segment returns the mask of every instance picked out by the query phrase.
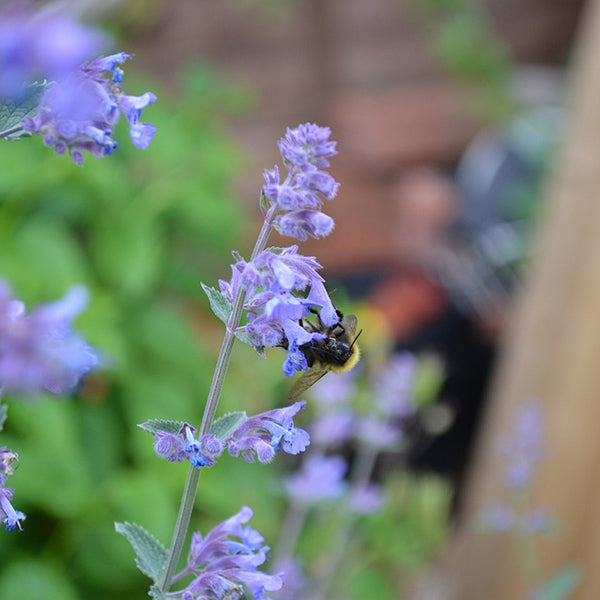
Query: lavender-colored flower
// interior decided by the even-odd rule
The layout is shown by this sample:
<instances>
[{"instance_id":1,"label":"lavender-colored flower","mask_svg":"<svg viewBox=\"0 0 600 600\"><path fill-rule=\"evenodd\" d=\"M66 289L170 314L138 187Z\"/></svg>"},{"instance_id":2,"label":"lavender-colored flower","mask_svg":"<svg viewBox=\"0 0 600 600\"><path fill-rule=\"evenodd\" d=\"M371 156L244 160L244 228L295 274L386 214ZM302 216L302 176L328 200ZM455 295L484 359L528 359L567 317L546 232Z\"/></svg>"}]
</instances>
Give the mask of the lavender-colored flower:
<instances>
[{"instance_id":1,"label":"lavender-colored flower","mask_svg":"<svg viewBox=\"0 0 600 600\"><path fill-rule=\"evenodd\" d=\"M97 365L98 359L93 349L71 331L69 321L82 310L87 302L87 293L82 286L72 288L62 300L37 307L27 315L23 303L14 299L6 285L0 283L0 385L4 390L29 393L44 389L56 394L61 394L73 388L81 377Z\"/></svg>"},{"instance_id":2,"label":"lavender-colored flower","mask_svg":"<svg viewBox=\"0 0 600 600\"><path fill-rule=\"evenodd\" d=\"M544 425L542 408L539 402L530 400L521 407L514 421L512 431L502 440L501 451L506 460L505 475L506 485L512 489L524 489L530 484L538 464L545 457L545 450L543 440Z\"/></svg>"},{"instance_id":3,"label":"lavender-colored flower","mask_svg":"<svg viewBox=\"0 0 600 600\"><path fill-rule=\"evenodd\" d=\"M350 410L343 410L341 411L333 411L317 418L312 424L310 429L312 442L319 448L335 448L341 446L352 436L355 425L355 414Z\"/></svg>"},{"instance_id":4,"label":"lavender-colored flower","mask_svg":"<svg viewBox=\"0 0 600 600\"><path fill-rule=\"evenodd\" d=\"M111 137L121 112L126 116L130 126L130 136L135 146L141 149L147 148L156 130L154 126L139 121L142 109L155 102L156 96L149 91L138 97L124 95L121 85L123 73L119 65L132 56L122 52L111 56L99 58L80 68L50 87L43 96L36 116L23 118L22 127L30 133L44 136L44 143L62 155L68 150L75 163L81 166L84 162L83 151L88 151L97 158L110 154L117 148L117 142Z\"/></svg>"},{"instance_id":5,"label":"lavender-colored flower","mask_svg":"<svg viewBox=\"0 0 600 600\"><path fill-rule=\"evenodd\" d=\"M15 469L18 464L18 455L5 447L0 447L0 511L3 515L3 523L7 531L12 531L17 527L21 530L21 522L26 518L24 513L15 509L11 503L14 491L10 488L5 488L6 479L13 474Z\"/></svg>"},{"instance_id":6,"label":"lavender-colored flower","mask_svg":"<svg viewBox=\"0 0 600 600\"><path fill-rule=\"evenodd\" d=\"M258 532L250 527L242 527L253 515L251 508L243 507L239 512L216 527L204 537L198 531L193 535L186 568L174 577L174 582L188 575L194 575L193 581L182 590L169 592L169 597L179 597L185 600L221 599L237 590L243 592L243 586L247 586L256 600L266 600L264 595L266 591L278 591L283 583L281 575L271 575L258 571L258 567L265 562L269 547L262 546L263 538Z\"/></svg>"},{"instance_id":7,"label":"lavender-colored flower","mask_svg":"<svg viewBox=\"0 0 600 600\"><path fill-rule=\"evenodd\" d=\"M195 428L185 423L177 434L159 430L154 433L155 439L154 448L156 453L170 462L182 462L187 459L196 468L213 466L226 447L231 456L240 456L248 462L254 462L256 457L261 464L271 462L276 452L282 450L289 454L297 454L305 450L310 442L308 432L294 426L293 418L303 407L306 402L297 402L290 406L265 412L248 418L223 440L210 433L195 438Z\"/></svg>"},{"instance_id":8,"label":"lavender-colored flower","mask_svg":"<svg viewBox=\"0 0 600 600\"><path fill-rule=\"evenodd\" d=\"M417 409L413 394L413 389L416 372L417 360L411 353L403 352L393 356L384 367L380 369L374 379L374 388L376 405L383 415L390 417L405 418L414 414Z\"/></svg>"},{"instance_id":9,"label":"lavender-colored flower","mask_svg":"<svg viewBox=\"0 0 600 600\"><path fill-rule=\"evenodd\" d=\"M326 410L334 410L350 401L356 391L355 370L336 374L336 377L325 377L320 380L310 388L310 397L316 401L319 408Z\"/></svg>"},{"instance_id":10,"label":"lavender-colored flower","mask_svg":"<svg viewBox=\"0 0 600 600\"><path fill-rule=\"evenodd\" d=\"M248 316L248 322L242 329L251 336L256 346L281 346L287 348L288 356L283 364L283 370L288 377L309 366L301 349L303 345L324 337L317 327L305 326L302 321L315 309L322 324L330 327L338 322L338 315L325 289L322 277L316 272L320 267L315 258L299 255L296 245L288 248L278 249L272 248L261 253L250 263L240 259L232 268L232 277L229 282L220 281L221 292L232 303L241 287L246 290L246 300L244 306Z\"/></svg>"},{"instance_id":11,"label":"lavender-colored flower","mask_svg":"<svg viewBox=\"0 0 600 600\"><path fill-rule=\"evenodd\" d=\"M27 86L36 80L61 80L76 68L99 52L104 42L103 36L97 31L79 24L55 7L35 11L28 2L9 2L0 9L0 98L17 100L26 92Z\"/></svg>"},{"instance_id":12,"label":"lavender-colored flower","mask_svg":"<svg viewBox=\"0 0 600 600\"><path fill-rule=\"evenodd\" d=\"M251 417L243 423L227 438L226 442L229 453L233 456L241 455L247 462L254 462L255 455L261 463L270 462L276 451L281 450L289 454L297 454L304 451L311 441L307 432L294 426L293 417L305 406L305 402L299 401L288 407L276 409Z\"/></svg>"},{"instance_id":13,"label":"lavender-colored flower","mask_svg":"<svg viewBox=\"0 0 600 600\"><path fill-rule=\"evenodd\" d=\"M294 502L307 505L334 500L342 496L345 492L347 487L343 478L347 470L347 463L341 456L310 455L305 458L299 471L289 477L286 482L287 492Z\"/></svg>"},{"instance_id":14,"label":"lavender-colored flower","mask_svg":"<svg viewBox=\"0 0 600 600\"><path fill-rule=\"evenodd\" d=\"M531 534L547 534L556 528L556 519L550 512L544 509L539 508L530 511L524 515L521 520L521 527L524 532Z\"/></svg>"},{"instance_id":15,"label":"lavender-colored flower","mask_svg":"<svg viewBox=\"0 0 600 600\"><path fill-rule=\"evenodd\" d=\"M376 485L369 485L367 486L362 486L352 490L349 499L351 509L356 513L362 515L370 515L376 513L383 507L384 501L380 487Z\"/></svg>"},{"instance_id":16,"label":"lavender-colored flower","mask_svg":"<svg viewBox=\"0 0 600 600\"><path fill-rule=\"evenodd\" d=\"M402 441L402 433L399 428L386 420L383 420L372 415L366 415L356 422L356 437L361 444L367 447L381 451L398 449L398 447Z\"/></svg>"},{"instance_id":17,"label":"lavender-colored flower","mask_svg":"<svg viewBox=\"0 0 600 600\"><path fill-rule=\"evenodd\" d=\"M264 172L265 183L261 194L268 208L274 206L283 213L273 219L272 224L282 234L306 241L308 236L317 238L329 235L335 226L332 218L320 212L324 199L330 200L335 197L339 185L330 174L319 169L330 166L327 158L336 153L335 147L336 143L329 140L331 130L310 123L306 123L294 129L288 129L285 138L281 139L278 144L282 158L288 172L284 181L280 182L279 168Z\"/></svg>"}]
</instances>

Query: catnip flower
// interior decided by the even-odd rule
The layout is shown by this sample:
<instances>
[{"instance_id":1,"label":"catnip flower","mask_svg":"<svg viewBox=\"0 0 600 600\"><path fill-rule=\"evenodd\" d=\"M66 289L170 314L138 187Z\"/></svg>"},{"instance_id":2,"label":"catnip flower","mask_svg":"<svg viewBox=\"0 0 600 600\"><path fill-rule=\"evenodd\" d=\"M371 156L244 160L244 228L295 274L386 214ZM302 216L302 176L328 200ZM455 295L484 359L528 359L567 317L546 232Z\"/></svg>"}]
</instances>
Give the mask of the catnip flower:
<instances>
[{"instance_id":1,"label":"catnip flower","mask_svg":"<svg viewBox=\"0 0 600 600\"><path fill-rule=\"evenodd\" d=\"M361 515L371 515L381 510L384 504L384 499L380 487L374 484L364 486L359 486L351 490L349 500L350 506L354 513Z\"/></svg>"},{"instance_id":2,"label":"catnip flower","mask_svg":"<svg viewBox=\"0 0 600 600\"><path fill-rule=\"evenodd\" d=\"M132 56L123 52L110 56L98 58L80 67L65 78L50 86L44 94L35 117L26 117L22 122L23 129L33 134L44 136L44 143L62 155L68 150L73 161L80 166L84 163L83 151L87 151L97 158L111 154L117 147L117 143L111 136L121 113L128 119L131 141L138 149L147 149L157 129L152 125L140 122L141 110L156 101L156 96L150 92L137 96L126 96L122 88L123 72L119 65Z\"/></svg>"},{"instance_id":3,"label":"catnip flower","mask_svg":"<svg viewBox=\"0 0 600 600\"><path fill-rule=\"evenodd\" d=\"M330 141L330 129L306 122L294 129L288 129L285 137L279 141L279 148L287 173L285 180L281 183L278 166L264 172L265 184L262 190L262 197L266 209L276 206L279 214L273 219L273 226L283 235L293 237L303 241L310 237L318 238L329 235L334 229L334 220L320 211L323 204L323 199L330 200L336 196L339 185L329 173L319 169L330 166L327 158L336 154L336 142Z\"/></svg>"},{"instance_id":4,"label":"catnip flower","mask_svg":"<svg viewBox=\"0 0 600 600\"><path fill-rule=\"evenodd\" d=\"M249 334L257 347L270 346L284 346L289 353L283 364L284 373L290 378L296 371L308 369L306 358L300 347L317 339L321 339L325 336L317 330L309 331L298 322L316 310L323 325L332 326L338 322L338 315L324 286L324 280L317 272L320 266L314 257L306 257L299 254L297 246L287 248L271 249L260 253L251 263L240 259L232 268L232 277L230 282L219 280L221 292L232 303L240 287L246 290L245 308L249 322L240 329Z\"/></svg>"},{"instance_id":5,"label":"catnip flower","mask_svg":"<svg viewBox=\"0 0 600 600\"><path fill-rule=\"evenodd\" d=\"M344 480L344 476L347 470L347 463L342 457L338 456L310 455L305 458L299 471L287 478L286 483L286 488L289 495L294 502L301 505L309 505L334 500L341 497L346 492L347 486Z\"/></svg>"},{"instance_id":6,"label":"catnip flower","mask_svg":"<svg viewBox=\"0 0 600 600\"><path fill-rule=\"evenodd\" d=\"M405 418L414 415L417 409L413 392L418 361L414 355L408 352L403 352L394 355L379 371L373 379L376 406L382 414L392 418Z\"/></svg>"},{"instance_id":7,"label":"catnip flower","mask_svg":"<svg viewBox=\"0 0 600 600\"><path fill-rule=\"evenodd\" d=\"M76 386L81 377L98 364L98 359L94 350L71 331L70 322L87 304L87 293L82 286L72 288L61 300L37 307L27 315L23 303L14 299L7 286L0 282L0 387L4 391L31 393L44 389L55 394L65 393Z\"/></svg>"},{"instance_id":8,"label":"catnip flower","mask_svg":"<svg viewBox=\"0 0 600 600\"><path fill-rule=\"evenodd\" d=\"M0 514L4 515L2 521L7 531L12 531L18 527L21 531L21 522L26 518L24 513L15 509L11 503L14 491L10 488L6 488L4 485L8 477L14 473L14 469L18 466L18 455L5 447L0 447Z\"/></svg>"},{"instance_id":9,"label":"catnip flower","mask_svg":"<svg viewBox=\"0 0 600 600\"><path fill-rule=\"evenodd\" d=\"M178 434L174 434L159 430L154 433L155 439L154 448L156 453L170 462L181 462L188 459L195 468L212 467L218 458L226 448L232 457L240 456L247 462L254 462L256 458L261 463L270 463L278 450L294 455L304 451L310 443L310 438L307 432L294 426L293 417L305 406L305 402L297 402L290 406L272 410L247 418L227 436L223 440L210 433L195 439L195 428L185 422Z\"/></svg>"},{"instance_id":10,"label":"catnip flower","mask_svg":"<svg viewBox=\"0 0 600 600\"><path fill-rule=\"evenodd\" d=\"M104 37L97 31L78 23L56 7L47 7L41 10L34 10L29 2L9 2L0 8L0 99L18 101L27 91L27 86L38 80L58 81L64 78L75 69L98 53L104 44Z\"/></svg>"},{"instance_id":11,"label":"catnip flower","mask_svg":"<svg viewBox=\"0 0 600 600\"><path fill-rule=\"evenodd\" d=\"M249 526L243 527L250 519L253 513L249 507L243 507L238 513L217 526L204 537L199 531L193 534L186 568L173 578L174 582L191 575L195 578L183 589L167 593L166 597L187 600L223 599L229 596L236 599L235 592L243 594L244 586L248 588L255 600L266 600L265 593L281 589L283 582L281 575L271 575L257 570L267 559L267 554L270 548L262 545L264 540L260 533Z\"/></svg>"}]
</instances>

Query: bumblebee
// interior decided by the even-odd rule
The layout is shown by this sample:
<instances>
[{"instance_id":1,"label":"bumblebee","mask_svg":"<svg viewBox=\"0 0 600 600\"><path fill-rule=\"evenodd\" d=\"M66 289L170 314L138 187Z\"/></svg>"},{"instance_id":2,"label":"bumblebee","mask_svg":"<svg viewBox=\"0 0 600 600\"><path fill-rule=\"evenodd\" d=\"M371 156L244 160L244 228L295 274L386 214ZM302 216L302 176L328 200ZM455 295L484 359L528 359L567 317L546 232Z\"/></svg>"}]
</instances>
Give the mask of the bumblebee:
<instances>
[{"instance_id":1,"label":"bumblebee","mask_svg":"<svg viewBox=\"0 0 600 600\"><path fill-rule=\"evenodd\" d=\"M314 324L306 318L299 323L310 333L319 332L326 336L322 339L315 339L299 348L307 359L308 370L301 374L288 393L288 400L295 400L330 371L341 373L348 371L356 365L360 357L360 351L356 342L361 332L357 336L357 317L353 315L344 316L342 312L337 310L339 322L332 326L324 326L317 313L318 324Z\"/></svg>"}]
</instances>

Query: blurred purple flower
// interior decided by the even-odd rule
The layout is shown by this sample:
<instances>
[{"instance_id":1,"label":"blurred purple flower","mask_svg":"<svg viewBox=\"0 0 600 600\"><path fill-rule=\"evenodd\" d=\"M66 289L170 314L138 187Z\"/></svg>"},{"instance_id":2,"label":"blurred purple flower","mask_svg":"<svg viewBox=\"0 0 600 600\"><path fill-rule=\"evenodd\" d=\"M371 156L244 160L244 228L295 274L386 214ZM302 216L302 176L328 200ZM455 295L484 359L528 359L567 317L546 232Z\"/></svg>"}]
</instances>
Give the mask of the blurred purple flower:
<instances>
[{"instance_id":1,"label":"blurred purple flower","mask_svg":"<svg viewBox=\"0 0 600 600\"><path fill-rule=\"evenodd\" d=\"M531 534L546 534L552 532L552 530L556 528L556 519L550 512L544 509L539 508L530 511L521 518L521 527L524 532Z\"/></svg>"},{"instance_id":2,"label":"blurred purple flower","mask_svg":"<svg viewBox=\"0 0 600 600\"><path fill-rule=\"evenodd\" d=\"M355 513L363 515L368 515L376 513L383 507L384 501L380 487L376 485L371 485L364 487L359 487L351 491L350 497L349 499L351 508Z\"/></svg>"},{"instance_id":3,"label":"blurred purple flower","mask_svg":"<svg viewBox=\"0 0 600 600\"><path fill-rule=\"evenodd\" d=\"M29 393L44 389L56 394L61 394L76 386L80 378L99 363L94 350L71 331L70 322L87 304L87 293L82 286L74 287L61 300L45 305L38 306L26 316L24 304L13 298L6 285L0 283L0 386L2 390Z\"/></svg>"},{"instance_id":4,"label":"blurred purple flower","mask_svg":"<svg viewBox=\"0 0 600 600\"><path fill-rule=\"evenodd\" d=\"M154 126L139 122L142 109L155 102L156 96L149 91L138 97L124 95L121 85L123 71L117 66L132 56L123 52L111 56L98 58L88 64L81 67L49 88L42 98L35 118L27 117L22 121L23 129L33 134L44 136L44 143L62 155L68 150L73 161L80 166L84 163L83 151L88 151L97 158L111 154L117 147L116 141L111 137L121 111L129 122L131 139L135 146L141 149L147 148L156 130Z\"/></svg>"},{"instance_id":5,"label":"blurred purple flower","mask_svg":"<svg viewBox=\"0 0 600 600\"><path fill-rule=\"evenodd\" d=\"M336 374L336 377L327 378L323 378L310 388L310 392L311 398L317 402L320 408L327 410L336 410L338 406L346 403L351 400L356 391L356 387L355 378L356 370Z\"/></svg>"},{"instance_id":6,"label":"blurred purple flower","mask_svg":"<svg viewBox=\"0 0 600 600\"><path fill-rule=\"evenodd\" d=\"M262 600L266 591L276 591L282 588L282 575L271 575L258 571L258 567L265 562L269 547L262 546L263 538L257 531L248 526L242 527L252 516L252 510L244 506L238 513L217 526L204 537L199 531L193 534L186 568L174 577L174 582L191 574L195 578L182 590L169 592L169 597L179 597L185 600L203 600L207 598L221 599L235 590L243 591L242 585L247 586L255 599Z\"/></svg>"},{"instance_id":7,"label":"blurred purple flower","mask_svg":"<svg viewBox=\"0 0 600 600\"><path fill-rule=\"evenodd\" d=\"M386 450L397 450L403 439L402 432L399 427L390 423L386 420L382 420L372 415L366 415L358 419L355 426L357 440L364 446L381 451Z\"/></svg>"},{"instance_id":8,"label":"blurred purple flower","mask_svg":"<svg viewBox=\"0 0 600 600\"><path fill-rule=\"evenodd\" d=\"M306 505L334 500L342 496L347 488L343 478L347 470L347 463L341 456L310 455L305 458L299 471L289 477L286 482L287 492L294 502Z\"/></svg>"},{"instance_id":9,"label":"blurred purple flower","mask_svg":"<svg viewBox=\"0 0 600 600\"><path fill-rule=\"evenodd\" d=\"M344 410L342 411L333 411L321 416L314 420L310 428L311 434L311 439L316 446L320 448L335 448L341 446L352 436L355 423L355 414L350 410Z\"/></svg>"},{"instance_id":10,"label":"blurred purple flower","mask_svg":"<svg viewBox=\"0 0 600 600\"><path fill-rule=\"evenodd\" d=\"M305 593L308 586L308 578L298 559L289 556L278 560L273 566L272 571L285 574L284 586L273 596L278 600L295 600L305 597Z\"/></svg>"},{"instance_id":11,"label":"blurred purple flower","mask_svg":"<svg viewBox=\"0 0 600 600\"><path fill-rule=\"evenodd\" d=\"M376 404L383 414L389 417L405 418L414 414L417 409L413 394L413 389L417 364L417 360L410 352L403 352L393 356L384 367L380 369L374 379L374 389L376 396Z\"/></svg>"},{"instance_id":12,"label":"blurred purple flower","mask_svg":"<svg viewBox=\"0 0 600 600\"><path fill-rule=\"evenodd\" d=\"M543 438L544 430L543 413L541 404L534 400L529 400L521 407L514 421L512 430L501 442L500 449L506 460L505 475L505 481L507 486L512 489L523 489L529 486L535 474L536 467L545 456L545 450Z\"/></svg>"},{"instance_id":13,"label":"blurred purple flower","mask_svg":"<svg viewBox=\"0 0 600 600\"><path fill-rule=\"evenodd\" d=\"M79 24L55 6L36 11L29 2L9 2L0 8L0 98L17 100L26 92L27 86L37 80L61 80L76 68L99 52L105 41L104 37L98 31Z\"/></svg>"}]
</instances>

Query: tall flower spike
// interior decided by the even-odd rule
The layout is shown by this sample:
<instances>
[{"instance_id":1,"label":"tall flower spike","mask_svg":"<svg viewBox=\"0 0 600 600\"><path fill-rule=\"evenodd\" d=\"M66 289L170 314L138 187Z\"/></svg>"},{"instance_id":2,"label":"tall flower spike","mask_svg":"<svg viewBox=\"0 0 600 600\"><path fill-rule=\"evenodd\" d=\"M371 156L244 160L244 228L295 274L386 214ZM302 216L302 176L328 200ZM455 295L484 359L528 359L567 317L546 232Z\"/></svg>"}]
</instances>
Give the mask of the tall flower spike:
<instances>
[{"instance_id":1,"label":"tall flower spike","mask_svg":"<svg viewBox=\"0 0 600 600\"><path fill-rule=\"evenodd\" d=\"M73 72L69 76L50 87L43 96L36 116L23 118L22 125L25 130L33 134L44 136L44 144L53 147L58 154L63 154L68 150L73 161L80 166L84 161L83 152L87 151L97 158L111 154L117 147L117 142L111 137L121 111L130 124L130 137L135 146L141 149L147 148L156 130L155 126L139 122L142 109L156 101L156 96L149 91L138 97L125 95L121 86L123 72L119 65L132 56L122 52L109 56L99 58Z\"/></svg>"},{"instance_id":2,"label":"tall flower spike","mask_svg":"<svg viewBox=\"0 0 600 600\"><path fill-rule=\"evenodd\" d=\"M280 234L296 238L303 241L310 237L318 238L328 235L333 231L334 225L333 219L320 211L324 201L333 199L337 192L339 185L329 173L319 169L330 166L327 158L335 154L336 143L329 140L331 129L310 123L306 123L294 129L288 129L285 137L280 140L278 144L287 173L285 180L280 182L279 168L264 172L265 184L262 191L262 196L268 207L275 206L281 214L274 217L273 224Z\"/></svg>"},{"instance_id":3,"label":"tall flower spike","mask_svg":"<svg viewBox=\"0 0 600 600\"><path fill-rule=\"evenodd\" d=\"M195 579L183 590L169 592L168 596L185 600L203 600L209 598L226 598L228 594L232 596L234 591L243 591L243 585L248 588L256 600L267 600L264 595L266 591L276 591L282 588L283 583L281 575L269 575L257 570L266 560L269 547L263 545L263 537L255 530L248 526L243 527L253 515L252 510L244 506L239 512L216 527L204 537L198 531L193 535L186 568L174 577L175 581L192 574Z\"/></svg>"}]
</instances>

